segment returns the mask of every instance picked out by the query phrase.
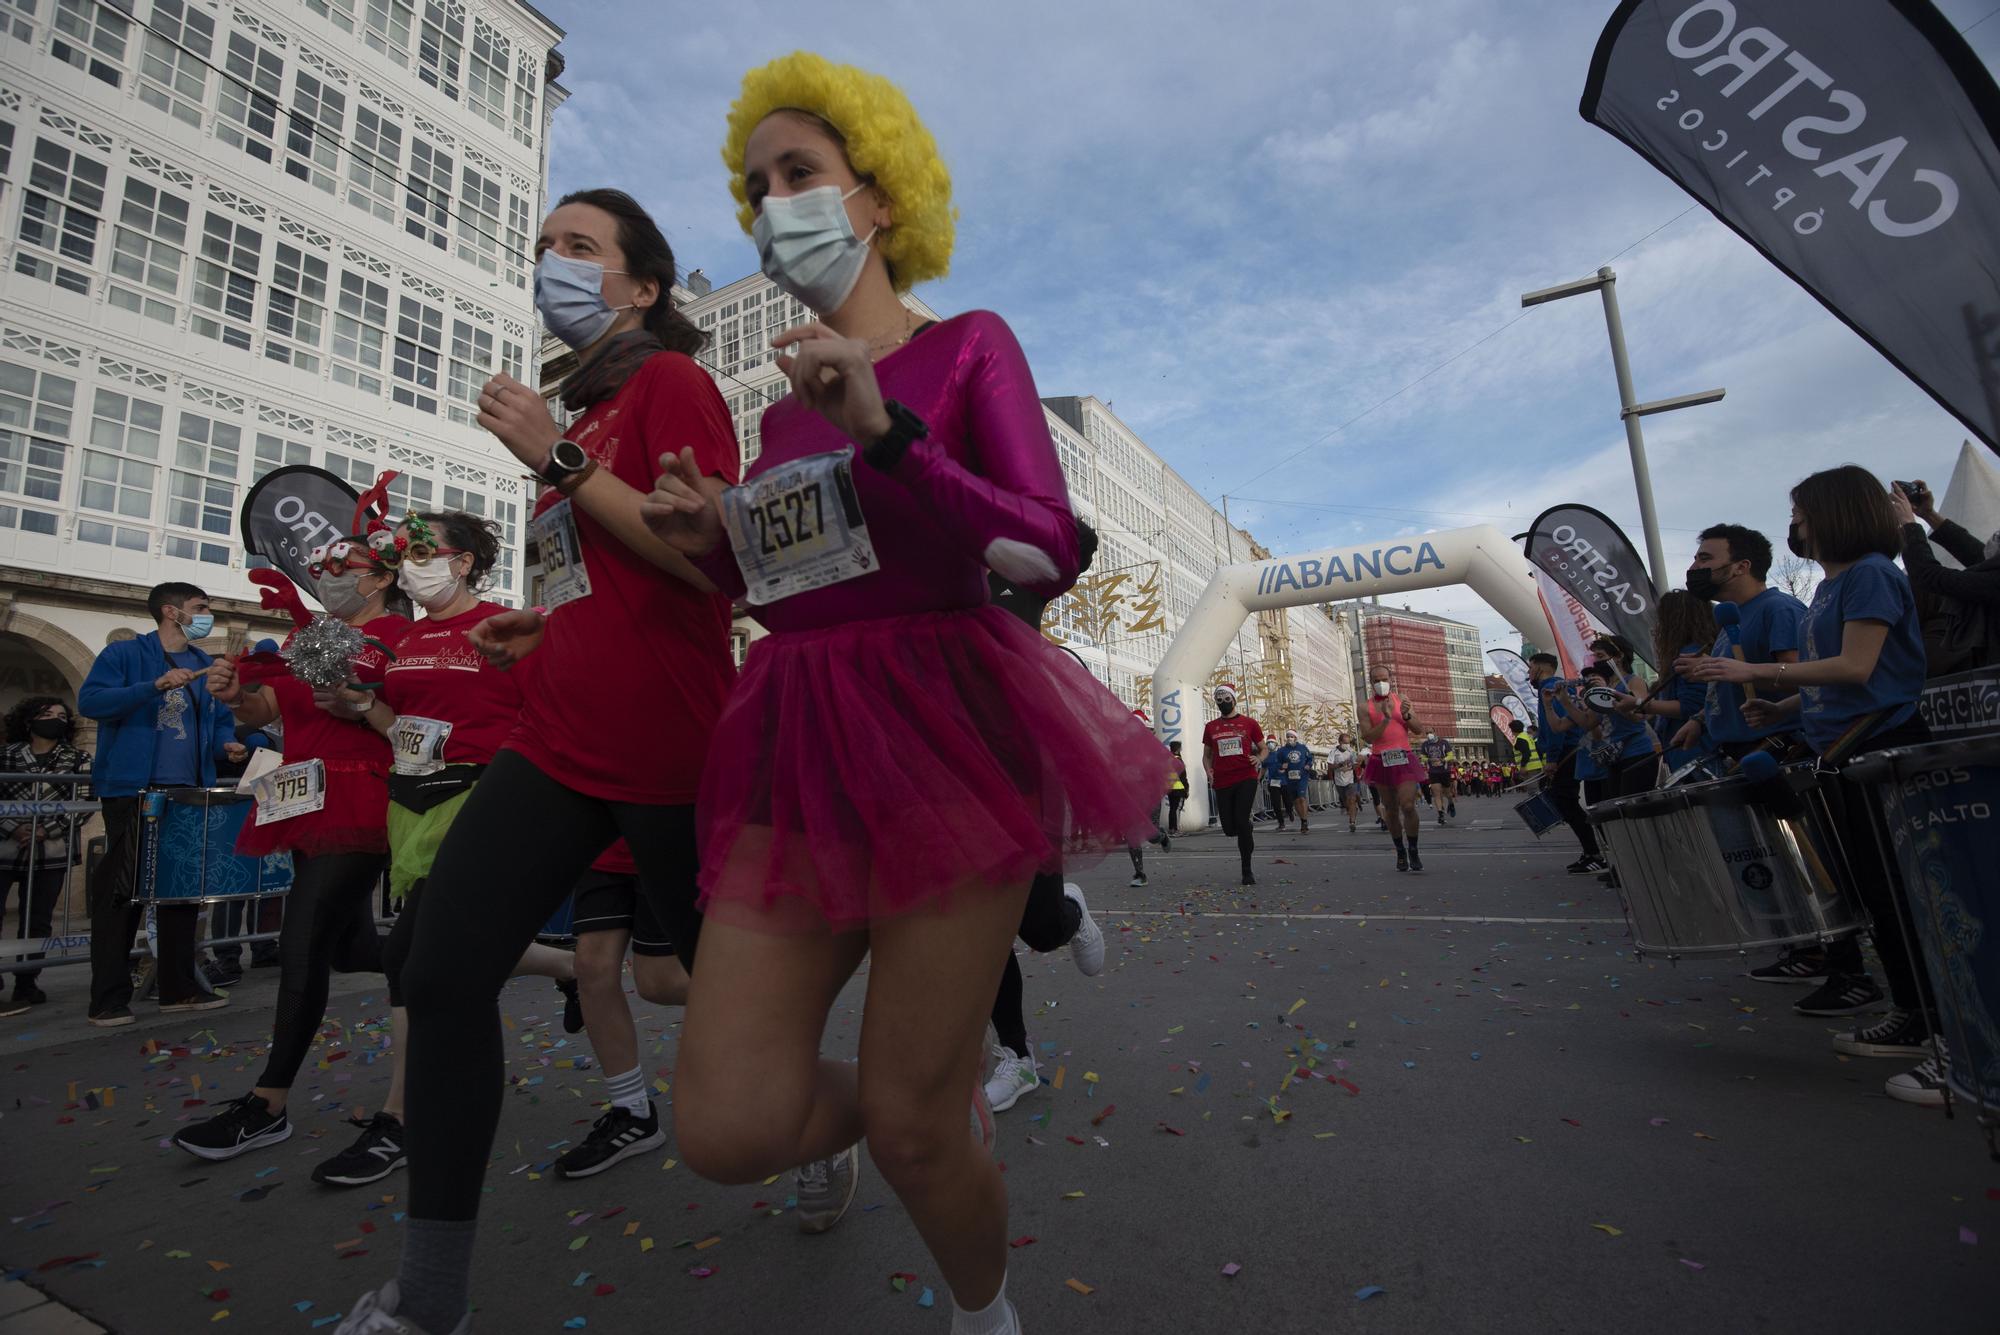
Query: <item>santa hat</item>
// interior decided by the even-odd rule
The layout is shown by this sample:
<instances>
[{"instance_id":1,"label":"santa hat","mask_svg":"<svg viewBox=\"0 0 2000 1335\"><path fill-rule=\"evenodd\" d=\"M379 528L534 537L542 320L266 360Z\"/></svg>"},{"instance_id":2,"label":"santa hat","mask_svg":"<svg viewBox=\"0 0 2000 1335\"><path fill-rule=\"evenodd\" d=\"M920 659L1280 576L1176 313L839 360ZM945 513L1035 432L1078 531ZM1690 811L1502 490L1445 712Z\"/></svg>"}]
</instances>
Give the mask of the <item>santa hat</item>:
<instances>
[{"instance_id":1,"label":"santa hat","mask_svg":"<svg viewBox=\"0 0 2000 1335\"><path fill-rule=\"evenodd\" d=\"M1135 708L1132 712L1133 716L1142 723L1150 727L1150 719L1145 710Z\"/></svg>"},{"instance_id":2,"label":"santa hat","mask_svg":"<svg viewBox=\"0 0 2000 1335\"><path fill-rule=\"evenodd\" d=\"M1213 691L1216 696L1227 695L1231 701L1238 699L1238 691L1235 685L1229 682L1225 682L1217 685Z\"/></svg>"}]
</instances>

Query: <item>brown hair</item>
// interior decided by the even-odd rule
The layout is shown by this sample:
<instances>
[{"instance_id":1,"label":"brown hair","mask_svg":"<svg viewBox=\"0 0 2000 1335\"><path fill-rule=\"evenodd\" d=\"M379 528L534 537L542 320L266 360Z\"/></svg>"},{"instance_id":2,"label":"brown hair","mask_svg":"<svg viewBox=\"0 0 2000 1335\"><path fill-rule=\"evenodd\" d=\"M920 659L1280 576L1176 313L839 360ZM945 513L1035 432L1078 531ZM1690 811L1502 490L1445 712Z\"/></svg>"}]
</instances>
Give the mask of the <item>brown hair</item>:
<instances>
[{"instance_id":1,"label":"brown hair","mask_svg":"<svg viewBox=\"0 0 2000 1335\"><path fill-rule=\"evenodd\" d=\"M1634 649L1623 637L1613 634L1608 634L1593 640L1590 645L1591 651L1613 659L1620 673L1629 673L1633 671Z\"/></svg>"},{"instance_id":2,"label":"brown hair","mask_svg":"<svg viewBox=\"0 0 2000 1335\"><path fill-rule=\"evenodd\" d=\"M1674 660L1684 646L1691 644L1707 647L1713 644L1718 632L1711 604L1685 590L1672 590L1660 596L1657 606L1658 617L1654 641L1655 663L1662 675L1650 688L1657 694L1671 673Z\"/></svg>"},{"instance_id":3,"label":"brown hair","mask_svg":"<svg viewBox=\"0 0 2000 1335\"><path fill-rule=\"evenodd\" d=\"M566 193L557 205L586 204L612 215L618 226L618 245L624 256L627 276L633 279L653 279L659 286L659 298L643 312L644 326L669 350L693 357L705 344L708 338L673 305L671 290L676 280L676 264L671 248L656 223L639 203L623 190L600 188Z\"/></svg>"},{"instance_id":4,"label":"brown hair","mask_svg":"<svg viewBox=\"0 0 2000 1335\"><path fill-rule=\"evenodd\" d=\"M1869 470L1851 463L1810 475L1794 487L1789 495L1805 523L1813 560L1849 564L1872 552L1894 559L1901 551L1896 520L1885 488Z\"/></svg>"},{"instance_id":5,"label":"brown hair","mask_svg":"<svg viewBox=\"0 0 2000 1335\"><path fill-rule=\"evenodd\" d=\"M484 579L496 563L500 553L499 530L494 522L464 511L433 511L420 513L416 517L437 531L444 545L463 551L472 557L472 567L467 579L468 586L477 589L483 585Z\"/></svg>"}]
</instances>

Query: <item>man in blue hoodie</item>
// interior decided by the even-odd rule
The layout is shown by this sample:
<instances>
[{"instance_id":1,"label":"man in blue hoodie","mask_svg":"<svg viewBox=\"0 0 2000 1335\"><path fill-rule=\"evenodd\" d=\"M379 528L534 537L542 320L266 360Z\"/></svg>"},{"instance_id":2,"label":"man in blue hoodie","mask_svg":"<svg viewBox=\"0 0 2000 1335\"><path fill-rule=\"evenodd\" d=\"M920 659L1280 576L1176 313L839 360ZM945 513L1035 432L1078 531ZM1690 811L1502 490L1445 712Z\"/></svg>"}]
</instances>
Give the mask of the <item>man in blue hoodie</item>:
<instances>
[{"instance_id":1,"label":"man in blue hoodie","mask_svg":"<svg viewBox=\"0 0 2000 1335\"><path fill-rule=\"evenodd\" d=\"M93 887L90 1024L105 1027L132 1023L131 945L144 913L133 901L141 832L141 793L149 787L214 786L218 759L241 759L246 751L235 739L233 712L209 695L206 672L214 658L192 644L212 633L214 621L205 592L189 583L168 582L150 589L146 606L156 625L155 631L107 646L97 657L79 693L79 712L99 724L91 784L103 805L107 842L101 882ZM227 1003L201 990L193 969L200 907L190 904L158 907L158 992L163 1012L207 1010Z\"/></svg>"}]
</instances>

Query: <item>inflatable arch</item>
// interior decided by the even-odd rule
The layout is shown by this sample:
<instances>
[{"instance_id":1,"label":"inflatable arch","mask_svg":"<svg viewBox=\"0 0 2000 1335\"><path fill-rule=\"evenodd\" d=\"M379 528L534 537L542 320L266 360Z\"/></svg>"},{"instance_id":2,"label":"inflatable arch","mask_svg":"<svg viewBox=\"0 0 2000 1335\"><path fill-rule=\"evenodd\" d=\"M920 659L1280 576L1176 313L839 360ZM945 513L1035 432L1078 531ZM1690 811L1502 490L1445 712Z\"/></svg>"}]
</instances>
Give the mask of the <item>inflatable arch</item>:
<instances>
[{"instance_id":1,"label":"inflatable arch","mask_svg":"<svg viewBox=\"0 0 2000 1335\"><path fill-rule=\"evenodd\" d=\"M1208 818L1207 788L1201 780L1201 732L1213 706L1206 700L1208 680L1246 617L1256 612L1458 584L1467 585L1526 636L1539 643L1553 643L1553 633L1529 563L1516 546L1490 524L1227 566L1217 570L1153 675L1155 730L1163 744L1181 740L1191 780L1182 815L1182 829L1200 832Z\"/></svg>"}]
</instances>

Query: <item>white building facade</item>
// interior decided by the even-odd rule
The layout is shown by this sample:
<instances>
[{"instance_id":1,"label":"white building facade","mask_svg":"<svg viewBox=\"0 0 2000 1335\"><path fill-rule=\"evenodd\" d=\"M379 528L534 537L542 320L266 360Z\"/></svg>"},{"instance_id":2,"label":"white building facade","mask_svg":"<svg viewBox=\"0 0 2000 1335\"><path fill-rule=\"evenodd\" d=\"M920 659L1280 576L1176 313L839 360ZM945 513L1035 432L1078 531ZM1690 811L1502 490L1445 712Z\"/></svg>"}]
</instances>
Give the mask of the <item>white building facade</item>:
<instances>
[{"instance_id":1,"label":"white building facade","mask_svg":"<svg viewBox=\"0 0 2000 1335\"><path fill-rule=\"evenodd\" d=\"M531 494L521 468L475 422L477 390L498 369L526 379L539 333L532 297L532 243L543 210L548 119L562 99L558 27L516 0L48 0L0 5L0 527L0 633L17 642L47 630L65 660L102 646L106 623L144 629L143 590L170 578L202 585L245 625L257 621L236 519L247 488L273 467L309 462L364 488L394 468L393 507L467 509L497 522L506 548L492 596L519 602L519 532Z\"/></svg>"}]
</instances>

